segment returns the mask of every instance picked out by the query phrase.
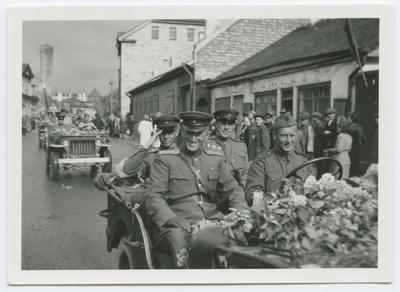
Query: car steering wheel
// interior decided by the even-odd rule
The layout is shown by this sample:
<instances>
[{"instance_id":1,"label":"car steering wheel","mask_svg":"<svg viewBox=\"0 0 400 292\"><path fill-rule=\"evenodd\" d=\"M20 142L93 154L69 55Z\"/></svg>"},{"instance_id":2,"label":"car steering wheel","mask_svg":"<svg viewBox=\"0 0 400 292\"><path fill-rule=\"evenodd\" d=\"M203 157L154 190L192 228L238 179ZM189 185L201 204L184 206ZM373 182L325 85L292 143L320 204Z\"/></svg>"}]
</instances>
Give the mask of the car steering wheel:
<instances>
[{"instance_id":1,"label":"car steering wheel","mask_svg":"<svg viewBox=\"0 0 400 292\"><path fill-rule=\"evenodd\" d=\"M337 165L338 170L334 169L334 172L332 172L332 175L336 177L337 174L338 176L337 180L341 180L343 172L343 168L340 162L337 160L333 158L329 157L319 157L321 158L316 158L309 161L297 167L289 173L286 177L287 178L295 177L301 179L302 179L297 173L300 169L304 168L309 165L314 164L317 166L317 174L316 178L318 179L325 173L329 172L329 168L331 168L331 164Z\"/></svg>"}]
</instances>

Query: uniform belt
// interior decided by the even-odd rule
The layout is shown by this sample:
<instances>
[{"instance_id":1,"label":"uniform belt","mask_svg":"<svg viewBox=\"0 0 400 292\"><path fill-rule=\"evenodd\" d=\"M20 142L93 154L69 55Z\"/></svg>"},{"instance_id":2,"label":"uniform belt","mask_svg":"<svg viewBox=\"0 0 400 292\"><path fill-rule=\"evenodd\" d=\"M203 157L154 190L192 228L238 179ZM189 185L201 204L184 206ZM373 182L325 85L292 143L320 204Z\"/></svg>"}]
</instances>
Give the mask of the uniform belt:
<instances>
[{"instance_id":1,"label":"uniform belt","mask_svg":"<svg viewBox=\"0 0 400 292\"><path fill-rule=\"evenodd\" d=\"M178 199L172 200L168 200L168 204L170 205L174 205L182 203L191 202L195 202L199 204L201 204L204 202L211 203L211 201L209 197L203 194L198 194L198 193L190 196Z\"/></svg>"}]
</instances>

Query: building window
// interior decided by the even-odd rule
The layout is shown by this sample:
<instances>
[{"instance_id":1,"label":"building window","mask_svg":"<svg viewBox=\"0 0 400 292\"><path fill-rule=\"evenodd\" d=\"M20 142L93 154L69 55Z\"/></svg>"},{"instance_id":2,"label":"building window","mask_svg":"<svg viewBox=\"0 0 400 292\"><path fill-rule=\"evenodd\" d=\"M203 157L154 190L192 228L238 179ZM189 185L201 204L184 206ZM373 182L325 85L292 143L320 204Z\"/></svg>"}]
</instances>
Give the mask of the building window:
<instances>
[{"instance_id":1,"label":"building window","mask_svg":"<svg viewBox=\"0 0 400 292\"><path fill-rule=\"evenodd\" d=\"M298 94L299 105L298 110L299 112L304 111L308 111L309 113L316 112L324 113L326 109L330 108L330 87L331 89L330 83L321 84L299 87Z\"/></svg>"},{"instance_id":2,"label":"building window","mask_svg":"<svg viewBox=\"0 0 400 292\"><path fill-rule=\"evenodd\" d=\"M153 97L153 112L156 113L159 111L159 98L157 94L156 93Z\"/></svg>"},{"instance_id":3,"label":"building window","mask_svg":"<svg viewBox=\"0 0 400 292\"><path fill-rule=\"evenodd\" d=\"M159 27L157 26L152 26L152 39L159 39Z\"/></svg>"},{"instance_id":4,"label":"building window","mask_svg":"<svg viewBox=\"0 0 400 292\"><path fill-rule=\"evenodd\" d=\"M176 40L177 38L177 32L175 27L170 27L169 32L170 41L171 40Z\"/></svg>"},{"instance_id":5,"label":"building window","mask_svg":"<svg viewBox=\"0 0 400 292\"><path fill-rule=\"evenodd\" d=\"M268 112L272 112L270 113L276 114L277 110L277 91L271 91L267 92L257 93L255 95L255 111L259 114L265 115Z\"/></svg>"},{"instance_id":6,"label":"building window","mask_svg":"<svg viewBox=\"0 0 400 292\"><path fill-rule=\"evenodd\" d=\"M231 97L224 97L220 98L216 98L215 101L215 110L216 110L227 107L231 107Z\"/></svg>"},{"instance_id":7,"label":"building window","mask_svg":"<svg viewBox=\"0 0 400 292\"><path fill-rule=\"evenodd\" d=\"M293 114L293 89L291 88L289 89L282 89L282 100L281 109L285 109L292 114Z\"/></svg>"},{"instance_id":8,"label":"building window","mask_svg":"<svg viewBox=\"0 0 400 292\"><path fill-rule=\"evenodd\" d=\"M188 28L187 31L187 40L190 41L194 41L194 29L190 28Z\"/></svg>"}]
</instances>

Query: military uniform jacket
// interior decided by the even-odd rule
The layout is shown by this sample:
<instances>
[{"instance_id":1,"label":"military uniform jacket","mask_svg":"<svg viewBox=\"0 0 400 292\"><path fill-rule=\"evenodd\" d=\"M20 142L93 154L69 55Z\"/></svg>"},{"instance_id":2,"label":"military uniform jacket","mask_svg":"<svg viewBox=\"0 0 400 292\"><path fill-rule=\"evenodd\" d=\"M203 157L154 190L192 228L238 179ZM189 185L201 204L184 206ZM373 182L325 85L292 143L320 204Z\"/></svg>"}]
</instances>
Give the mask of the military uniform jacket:
<instances>
[{"instance_id":1,"label":"military uniform jacket","mask_svg":"<svg viewBox=\"0 0 400 292\"><path fill-rule=\"evenodd\" d=\"M240 174L242 178L240 183L247 180L247 176L249 168L249 162L248 157L247 148L246 144L242 141L237 140L229 138L223 142L217 134L215 137L209 138L205 144L206 149L213 151L221 151L225 158L226 166L233 175L235 175L235 168ZM231 160L232 162L228 161Z\"/></svg>"},{"instance_id":2,"label":"military uniform jacket","mask_svg":"<svg viewBox=\"0 0 400 292\"><path fill-rule=\"evenodd\" d=\"M245 191L247 200L251 199L254 191L269 192L275 192L279 190L281 179L285 178L292 170L308 161L308 157L298 151L294 151L288 155L274 147L270 152L265 152L259 155L252 163L249 170ZM311 172L311 167L306 167L297 174L304 180Z\"/></svg>"},{"instance_id":3,"label":"military uniform jacket","mask_svg":"<svg viewBox=\"0 0 400 292\"><path fill-rule=\"evenodd\" d=\"M193 155L186 152L182 146L180 150L169 150L159 151L155 158L151 169L150 180L147 189L146 203L145 204L147 213L155 224L160 228L169 220L176 217L181 217L186 219L193 224L204 219L218 219L223 217L222 213L218 211L216 205L210 202L197 203L195 199L197 194L208 196L207 192L196 179L193 173L186 164L179 156L181 151L183 156L188 160L201 176L206 183L209 189L215 192L220 198L229 200L229 205L239 210L248 209L243 190L231 175L224 161L224 157L220 152L201 149Z\"/></svg>"},{"instance_id":4,"label":"military uniform jacket","mask_svg":"<svg viewBox=\"0 0 400 292\"><path fill-rule=\"evenodd\" d=\"M123 166L123 171L125 174L129 176L133 176L140 172L145 175L148 176L150 172L150 167L153 161L156 154L158 153L159 149L157 148L152 148L148 149L142 148L141 149L126 159Z\"/></svg>"}]
</instances>

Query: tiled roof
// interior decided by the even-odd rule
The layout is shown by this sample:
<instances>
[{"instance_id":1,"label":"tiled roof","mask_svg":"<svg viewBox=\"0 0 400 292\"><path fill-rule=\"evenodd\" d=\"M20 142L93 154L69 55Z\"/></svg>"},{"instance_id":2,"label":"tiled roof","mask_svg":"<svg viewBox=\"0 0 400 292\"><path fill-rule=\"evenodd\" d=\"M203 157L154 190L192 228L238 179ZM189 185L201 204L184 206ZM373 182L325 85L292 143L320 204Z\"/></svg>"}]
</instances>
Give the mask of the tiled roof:
<instances>
[{"instance_id":1,"label":"tiled roof","mask_svg":"<svg viewBox=\"0 0 400 292\"><path fill-rule=\"evenodd\" d=\"M322 20L312 25L298 28L268 47L236 66L218 76L212 83L217 82L234 77L276 66L280 66L289 63L302 61L307 59L312 60L313 57L320 57L324 55L343 53L353 54L350 48L345 28L345 19L334 19L330 20ZM351 19L354 35L359 49L364 52L371 52L379 47L379 18L371 18L369 19Z\"/></svg>"}]
</instances>

